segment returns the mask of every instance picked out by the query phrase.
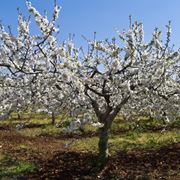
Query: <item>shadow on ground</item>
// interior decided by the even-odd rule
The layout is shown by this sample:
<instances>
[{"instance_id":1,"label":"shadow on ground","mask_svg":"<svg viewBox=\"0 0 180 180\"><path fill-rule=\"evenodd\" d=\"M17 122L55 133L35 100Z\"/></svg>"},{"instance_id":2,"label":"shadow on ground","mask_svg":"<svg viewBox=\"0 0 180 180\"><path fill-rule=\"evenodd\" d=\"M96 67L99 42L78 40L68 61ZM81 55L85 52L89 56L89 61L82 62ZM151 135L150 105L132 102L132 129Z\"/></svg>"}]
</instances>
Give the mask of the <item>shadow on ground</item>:
<instances>
[{"instance_id":1,"label":"shadow on ground","mask_svg":"<svg viewBox=\"0 0 180 180\"><path fill-rule=\"evenodd\" d=\"M130 179L128 180L141 179L171 179L175 180L180 178L179 174L176 173L180 172L180 144L174 144L174 145L163 147L157 150L140 151L136 150L131 152L120 151L116 156L111 157L108 163L104 169L100 170L95 166L95 164L97 157L94 155L89 153L67 152L56 153L53 158L45 162L40 165L40 169L32 174L26 174L25 178L30 179L61 179L65 180L72 179Z\"/></svg>"}]
</instances>

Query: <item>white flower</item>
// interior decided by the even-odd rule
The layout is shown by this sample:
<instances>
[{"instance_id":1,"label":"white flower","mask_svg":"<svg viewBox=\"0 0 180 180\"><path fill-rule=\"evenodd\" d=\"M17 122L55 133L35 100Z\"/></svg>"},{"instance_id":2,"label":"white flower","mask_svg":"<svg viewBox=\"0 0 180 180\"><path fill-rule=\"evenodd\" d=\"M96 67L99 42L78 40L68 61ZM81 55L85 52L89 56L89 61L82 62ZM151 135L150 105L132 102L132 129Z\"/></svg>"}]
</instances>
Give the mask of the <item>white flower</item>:
<instances>
[{"instance_id":1,"label":"white flower","mask_svg":"<svg viewBox=\"0 0 180 180\"><path fill-rule=\"evenodd\" d=\"M102 123L98 122L96 123L92 123L91 125L98 128L101 128L105 125Z\"/></svg>"}]
</instances>

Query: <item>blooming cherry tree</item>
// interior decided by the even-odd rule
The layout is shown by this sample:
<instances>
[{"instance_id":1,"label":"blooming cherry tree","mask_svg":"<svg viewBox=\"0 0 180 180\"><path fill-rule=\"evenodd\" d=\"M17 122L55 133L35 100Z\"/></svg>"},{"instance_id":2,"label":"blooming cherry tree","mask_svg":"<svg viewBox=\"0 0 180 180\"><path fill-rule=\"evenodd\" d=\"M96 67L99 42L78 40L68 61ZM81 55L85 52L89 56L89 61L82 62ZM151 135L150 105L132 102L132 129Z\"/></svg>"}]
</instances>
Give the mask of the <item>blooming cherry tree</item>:
<instances>
[{"instance_id":1,"label":"blooming cherry tree","mask_svg":"<svg viewBox=\"0 0 180 180\"><path fill-rule=\"evenodd\" d=\"M98 41L94 40L89 42L88 53L81 56L76 60L81 64L74 76L79 79L75 84L78 91L77 96L84 100L82 104L93 110L97 116L98 122L103 125L100 129L99 150L100 159L105 162L108 156L108 133L113 121L119 112L124 113L140 112L144 111L148 112L152 112L156 114L161 113L157 110L159 107L165 116L172 115L174 111L179 111L179 84L177 80L178 76L179 63L180 55L179 51L174 51L169 48L170 37L171 33L170 24L167 25L167 38L164 44L161 38L161 32L156 28L152 35L152 39L148 42L144 42L144 32L142 23L134 22L136 23L132 24L127 32L119 33L119 37L125 45L121 47L121 43L117 43L115 37L111 40ZM177 104L174 105L175 101Z\"/></svg>"}]
</instances>

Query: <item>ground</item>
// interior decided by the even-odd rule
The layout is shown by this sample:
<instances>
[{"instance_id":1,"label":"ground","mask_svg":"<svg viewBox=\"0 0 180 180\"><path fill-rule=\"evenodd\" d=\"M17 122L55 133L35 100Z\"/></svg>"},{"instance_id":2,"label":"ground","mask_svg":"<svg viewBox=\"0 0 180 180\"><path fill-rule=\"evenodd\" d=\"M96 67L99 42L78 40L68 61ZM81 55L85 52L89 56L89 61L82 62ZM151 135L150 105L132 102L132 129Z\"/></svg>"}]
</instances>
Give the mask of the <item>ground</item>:
<instances>
[{"instance_id":1,"label":"ground","mask_svg":"<svg viewBox=\"0 0 180 180\"><path fill-rule=\"evenodd\" d=\"M58 128L50 124L50 120L41 115L36 117L32 120L25 120L25 127L21 129L17 129L17 123L24 122L24 119L20 121L13 117L12 120L6 121L0 123L0 179L61 179L65 180L72 179L126 179L132 180L137 179L161 179L180 180L180 125L179 120L165 126L162 122L157 122L153 120L144 119L135 121L126 121L121 118L117 119L113 125L109 141L109 146L111 155L107 164L102 170L96 166L97 153L98 133L95 128L87 126L84 132L76 132L76 134L64 134L61 127Z\"/></svg>"}]
</instances>

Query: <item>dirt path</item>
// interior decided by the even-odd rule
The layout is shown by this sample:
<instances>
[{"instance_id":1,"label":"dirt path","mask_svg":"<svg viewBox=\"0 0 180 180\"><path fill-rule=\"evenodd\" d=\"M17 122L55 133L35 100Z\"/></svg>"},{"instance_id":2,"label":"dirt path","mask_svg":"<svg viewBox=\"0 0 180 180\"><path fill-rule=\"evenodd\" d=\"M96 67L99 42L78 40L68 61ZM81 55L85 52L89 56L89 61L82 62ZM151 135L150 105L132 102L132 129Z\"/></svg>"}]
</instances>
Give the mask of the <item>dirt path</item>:
<instances>
[{"instance_id":1,"label":"dirt path","mask_svg":"<svg viewBox=\"0 0 180 180\"><path fill-rule=\"evenodd\" d=\"M41 137L30 137L24 136L19 133L13 129L9 128L5 128L4 130L0 130L0 150L8 154L11 154L16 157L21 159L33 161L34 162L45 161L49 159L53 156L55 152L60 151L65 151L65 145L63 141L56 140L55 138L51 137L39 136Z\"/></svg>"}]
</instances>

